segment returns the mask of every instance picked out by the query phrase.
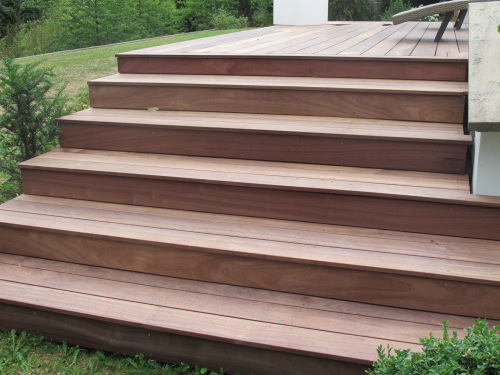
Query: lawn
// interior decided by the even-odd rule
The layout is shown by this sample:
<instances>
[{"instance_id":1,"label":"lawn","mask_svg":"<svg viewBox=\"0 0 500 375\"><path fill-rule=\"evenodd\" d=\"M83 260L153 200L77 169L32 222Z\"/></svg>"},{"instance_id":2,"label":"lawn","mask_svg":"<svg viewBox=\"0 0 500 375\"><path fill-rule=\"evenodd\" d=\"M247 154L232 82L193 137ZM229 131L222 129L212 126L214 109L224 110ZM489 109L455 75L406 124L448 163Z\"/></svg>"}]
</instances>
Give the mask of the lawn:
<instances>
[{"instance_id":1,"label":"lawn","mask_svg":"<svg viewBox=\"0 0 500 375\"><path fill-rule=\"evenodd\" d=\"M242 30L217 30L213 31L207 31L171 36L149 40L132 42L102 47L37 56L17 59L19 63L40 62L40 66L52 68L56 76L57 80L66 84L65 94L71 99L78 97L84 96L87 91L87 81L109 75L117 73L117 63L115 54L150 47L185 41L239 31Z\"/></svg>"},{"instance_id":2,"label":"lawn","mask_svg":"<svg viewBox=\"0 0 500 375\"><path fill-rule=\"evenodd\" d=\"M149 360L142 355L137 355L132 357L81 348L64 343L58 344L40 337L24 333L19 334L14 331L0 331L0 374L5 375L104 375L121 375L125 374L156 375L220 375L224 374L222 369L216 372L197 366L190 366L186 364L172 365Z\"/></svg>"}]
</instances>

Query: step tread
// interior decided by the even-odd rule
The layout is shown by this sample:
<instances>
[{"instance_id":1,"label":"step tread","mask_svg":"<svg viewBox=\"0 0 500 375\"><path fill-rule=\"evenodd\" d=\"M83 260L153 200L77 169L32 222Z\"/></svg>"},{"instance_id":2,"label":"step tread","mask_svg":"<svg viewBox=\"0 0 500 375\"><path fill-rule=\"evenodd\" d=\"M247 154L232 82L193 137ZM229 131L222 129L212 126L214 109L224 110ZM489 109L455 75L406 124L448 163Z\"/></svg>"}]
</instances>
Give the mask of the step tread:
<instances>
[{"instance_id":1,"label":"step tread","mask_svg":"<svg viewBox=\"0 0 500 375\"><path fill-rule=\"evenodd\" d=\"M468 177L464 175L365 168L259 161L157 154L75 149L66 149L60 148L19 164L24 169L61 170L79 173L118 175L141 178L193 181L211 184L216 184L302 191L366 196L480 206L500 207L500 197L471 195Z\"/></svg>"},{"instance_id":2,"label":"step tread","mask_svg":"<svg viewBox=\"0 0 500 375\"><path fill-rule=\"evenodd\" d=\"M291 294L180 279L4 254L0 254L0 301L32 307L152 329L258 347L368 364L376 360L376 349L378 345L419 350L418 337L427 336L431 331L438 335L443 321L450 320L450 328L459 330L472 323L472 319L444 314L430 313Z\"/></svg>"},{"instance_id":3,"label":"step tread","mask_svg":"<svg viewBox=\"0 0 500 375\"><path fill-rule=\"evenodd\" d=\"M88 82L90 86L95 85L125 85L158 86L214 87L237 88L293 89L298 90L346 91L391 93L426 94L453 96L462 96L467 94L468 87L467 82L437 81L407 80L372 79L346 78L285 77L261 76L197 75L178 74L118 74L93 80Z\"/></svg>"},{"instance_id":4,"label":"step tread","mask_svg":"<svg viewBox=\"0 0 500 375\"><path fill-rule=\"evenodd\" d=\"M33 196L22 196L0 206L0 219L4 226L104 238L130 242L154 244L173 244L188 251L193 250L302 263L390 273L402 274L500 285L500 254L496 251L498 243L494 241L465 239L431 235L421 235L387 231L290 222L279 220L262 219L151 208Z\"/></svg>"},{"instance_id":5,"label":"step tread","mask_svg":"<svg viewBox=\"0 0 500 375\"><path fill-rule=\"evenodd\" d=\"M442 143L465 144L472 144L471 136L463 134L463 124L422 122L325 117L228 113L172 111L154 111L98 108L92 108L57 119L60 123L75 124L85 124L98 123L102 125L118 124L122 126L158 128L162 127L241 131L250 132L263 132L277 134L294 134L314 136L327 136L369 138L420 141Z\"/></svg>"}]
</instances>

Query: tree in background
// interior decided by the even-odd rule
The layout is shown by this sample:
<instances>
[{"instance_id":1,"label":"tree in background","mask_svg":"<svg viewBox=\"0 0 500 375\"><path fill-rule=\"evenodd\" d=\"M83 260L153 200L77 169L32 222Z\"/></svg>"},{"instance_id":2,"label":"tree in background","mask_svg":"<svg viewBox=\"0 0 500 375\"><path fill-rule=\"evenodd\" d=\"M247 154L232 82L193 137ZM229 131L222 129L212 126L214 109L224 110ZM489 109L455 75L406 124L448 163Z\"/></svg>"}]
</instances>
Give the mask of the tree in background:
<instances>
[{"instance_id":1,"label":"tree in background","mask_svg":"<svg viewBox=\"0 0 500 375\"><path fill-rule=\"evenodd\" d=\"M65 113L67 100L62 94L63 87L57 88L52 80L53 74L51 70L36 67L38 64L27 64L23 66L16 63L11 59L5 59L0 69L0 165L2 169L4 182L0 185L0 200L3 201L14 197L21 192L21 175L17 163L32 158L57 146L59 129L54 119L61 116Z\"/></svg>"},{"instance_id":2,"label":"tree in background","mask_svg":"<svg viewBox=\"0 0 500 375\"><path fill-rule=\"evenodd\" d=\"M347 21L351 20L362 21L370 21L376 19L378 14L375 2L371 0L329 0L329 20L336 21Z\"/></svg>"}]
</instances>

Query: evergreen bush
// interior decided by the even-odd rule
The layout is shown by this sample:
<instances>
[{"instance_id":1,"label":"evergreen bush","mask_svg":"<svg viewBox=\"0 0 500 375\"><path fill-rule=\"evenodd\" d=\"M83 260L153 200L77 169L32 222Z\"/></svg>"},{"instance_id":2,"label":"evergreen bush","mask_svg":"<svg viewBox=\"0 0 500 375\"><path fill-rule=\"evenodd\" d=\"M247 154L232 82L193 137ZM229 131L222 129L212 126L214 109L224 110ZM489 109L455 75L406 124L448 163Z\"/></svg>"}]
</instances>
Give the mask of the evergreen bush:
<instances>
[{"instance_id":1,"label":"evergreen bush","mask_svg":"<svg viewBox=\"0 0 500 375\"><path fill-rule=\"evenodd\" d=\"M54 119L65 113L67 100L62 93L64 87L56 87L53 78L54 74L50 69L38 68L36 63L21 65L10 59L4 59L0 70L0 167L3 173L2 178L3 182L0 186L0 200L3 201L14 197L21 192L21 175L17 163L32 158L57 146L59 129Z\"/></svg>"},{"instance_id":2,"label":"evergreen bush","mask_svg":"<svg viewBox=\"0 0 500 375\"><path fill-rule=\"evenodd\" d=\"M366 372L371 375L500 375L500 337L498 333L500 326L495 326L490 330L486 321L478 319L473 326L466 329L466 335L463 339L459 339L456 330L450 337L446 321L443 325L443 338L434 337L431 333L429 337L419 339L423 346L422 352L415 353L408 350L394 350L394 355L391 348L378 348L378 360L372 369Z\"/></svg>"}]
</instances>

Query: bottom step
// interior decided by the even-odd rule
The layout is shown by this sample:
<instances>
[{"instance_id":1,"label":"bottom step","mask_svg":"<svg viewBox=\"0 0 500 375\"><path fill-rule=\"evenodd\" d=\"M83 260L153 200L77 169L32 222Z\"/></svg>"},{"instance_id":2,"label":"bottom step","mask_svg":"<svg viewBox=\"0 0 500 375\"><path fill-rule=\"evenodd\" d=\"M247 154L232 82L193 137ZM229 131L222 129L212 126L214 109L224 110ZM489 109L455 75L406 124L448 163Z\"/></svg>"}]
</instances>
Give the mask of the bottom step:
<instances>
[{"instance_id":1,"label":"bottom step","mask_svg":"<svg viewBox=\"0 0 500 375\"><path fill-rule=\"evenodd\" d=\"M439 336L442 321L448 320L451 328L458 330L473 323L472 319L457 316L400 309L242 287L196 281L4 254L0 254L0 328L23 330L44 335L49 338L98 349L131 354L143 353L149 357L164 361L197 363L217 370L222 365L227 371L245 374L362 374L376 359L378 345L419 350L418 338L433 332Z\"/></svg>"}]
</instances>

